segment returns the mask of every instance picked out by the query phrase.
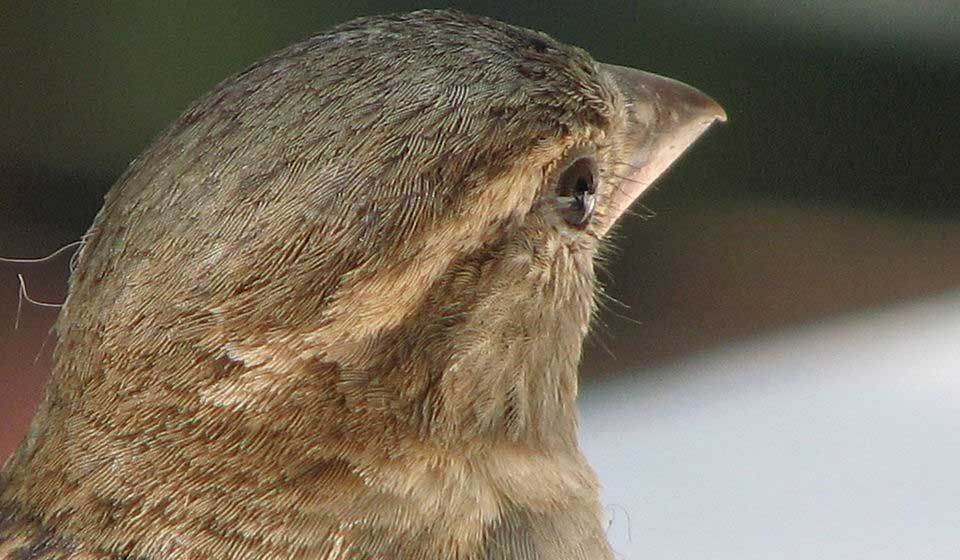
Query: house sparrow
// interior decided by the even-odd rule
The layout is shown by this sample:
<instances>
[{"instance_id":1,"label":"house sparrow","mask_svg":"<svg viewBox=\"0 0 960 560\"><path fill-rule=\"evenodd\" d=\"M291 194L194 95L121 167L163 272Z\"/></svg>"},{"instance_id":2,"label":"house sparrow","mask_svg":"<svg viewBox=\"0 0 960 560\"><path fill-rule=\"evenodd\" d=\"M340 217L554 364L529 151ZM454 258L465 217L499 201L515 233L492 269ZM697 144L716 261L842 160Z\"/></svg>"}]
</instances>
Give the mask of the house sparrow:
<instances>
[{"instance_id":1,"label":"house sparrow","mask_svg":"<svg viewBox=\"0 0 960 560\"><path fill-rule=\"evenodd\" d=\"M614 222L668 165L714 121L726 118L717 103L686 85L644 72L594 62L586 53L537 32L451 11L423 11L356 20L280 51L220 84L182 115L120 178L86 236L60 317L52 378L26 441L6 463L0 482L0 558L7 559L542 559L609 559L595 477L578 448L575 402L581 345L595 307L594 258Z\"/></svg>"}]
</instances>

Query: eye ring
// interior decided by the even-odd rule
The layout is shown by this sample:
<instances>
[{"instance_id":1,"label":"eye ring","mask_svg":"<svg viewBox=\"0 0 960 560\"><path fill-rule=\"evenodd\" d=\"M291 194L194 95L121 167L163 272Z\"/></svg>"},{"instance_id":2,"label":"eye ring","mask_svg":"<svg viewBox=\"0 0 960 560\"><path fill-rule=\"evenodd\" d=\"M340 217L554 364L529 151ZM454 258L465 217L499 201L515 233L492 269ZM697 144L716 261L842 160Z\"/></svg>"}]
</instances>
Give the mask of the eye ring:
<instances>
[{"instance_id":1,"label":"eye ring","mask_svg":"<svg viewBox=\"0 0 960 560\"><path fill-rule=\"evenodd\" d=\"M582 228L588 224L594 213L596 206L597 176L598 176L596 163L592 157L580 157L567 166L558 177L556 187L556 193L560 212L566 222L573 227Z\"/></svg>"}]
</instances>

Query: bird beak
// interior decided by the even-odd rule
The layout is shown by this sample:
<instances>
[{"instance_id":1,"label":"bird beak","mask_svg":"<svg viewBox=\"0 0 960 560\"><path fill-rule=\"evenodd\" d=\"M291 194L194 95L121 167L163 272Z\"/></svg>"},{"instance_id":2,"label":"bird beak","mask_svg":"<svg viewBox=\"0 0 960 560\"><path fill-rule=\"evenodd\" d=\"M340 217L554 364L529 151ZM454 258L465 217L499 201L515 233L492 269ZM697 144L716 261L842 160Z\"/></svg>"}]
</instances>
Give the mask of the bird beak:
<instances>
[{"instance_id":1,"label":"bird beak","mask_svg":"<svg viewBox=\"0 0 960 560\"><path fill-rule=\"evenodd\" d=\"M601 64L602 71L610 76L625 99L627 118L620 143L623 147L613 173L618 188L611 189L602 221L597 227L602 236L632 204L682 153L716 121L726 121L726 113L718 103L693 87L668 78L622 66Z\"/></svg>"}]
</instances>

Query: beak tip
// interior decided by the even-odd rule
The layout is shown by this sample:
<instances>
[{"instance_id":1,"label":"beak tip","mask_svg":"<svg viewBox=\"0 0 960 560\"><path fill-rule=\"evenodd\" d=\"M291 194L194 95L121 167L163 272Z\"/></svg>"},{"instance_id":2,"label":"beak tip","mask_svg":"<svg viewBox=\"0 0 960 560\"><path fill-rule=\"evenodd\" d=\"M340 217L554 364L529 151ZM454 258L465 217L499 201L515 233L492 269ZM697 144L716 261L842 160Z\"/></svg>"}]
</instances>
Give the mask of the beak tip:
<instances>
[{"instance_id":1,"label":"beak tip","mask_svg":"<svg viewBox=\"0 0 960 560\"><path fill-rule=\"evenodd\" d=\"M660 78L665 81L669 81L667 89L672 90L672 102L677 106L685 108L686 113L693 119L699 117L704 119L704 125L709 125L715 122L726 122L728 118L726 111L716 100L697 89L685 84L666 78Z\"/></svg>"},{"instance_id":2,"label":"beak tip","mask_svg":"<svg viewBox=\"0 0 960 560\"><path fill-rule=\"evenodd\" d=\"M725 110L721 105L711 98L707 97L707 105L705 109L707 113L711 118L711 122L717 122L724 123L728 121L728 116Z\"/></svg>"}]
</instances>

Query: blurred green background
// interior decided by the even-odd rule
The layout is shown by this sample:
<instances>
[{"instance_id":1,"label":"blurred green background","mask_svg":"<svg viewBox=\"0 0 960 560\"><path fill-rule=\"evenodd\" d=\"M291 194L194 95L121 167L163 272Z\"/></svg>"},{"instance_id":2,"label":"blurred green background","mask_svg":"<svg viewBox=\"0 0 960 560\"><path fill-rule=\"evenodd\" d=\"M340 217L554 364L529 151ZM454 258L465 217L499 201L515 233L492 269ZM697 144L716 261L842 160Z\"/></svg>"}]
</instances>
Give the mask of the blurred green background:
<instances>
[{"instance_id":1,"label":"blurred green background","mask_svg":"<svg viewBox=\"0 0 960 560\"><path fill-rule=\"evenodd\" d=\"M98 3L6 3L0 10L0 257L42 256L82 236L115 178L191 101L226 77L274 50L356 16L429 7L454 7L540 30L590 51L598 60L641 68L688 82L715 97L728 111L730 122L707 135L643 201L642 218L632 218L620 229L619 254L603 274L611 297L592 341L585 368L588 376L673 360L763 332L960 289L960 165L958 121L960 74L960 9L956 2L688 1L672 2L514 3L460 2L438 5L373 2ZM18 272L23 274L32 298L60 302L66 284L67 258L42 265L0 265L0 419L0 458L13 446L37 398L47 368L48 332L56 311L25 305L17 330Z\"/></svg>"}]
</instances>

